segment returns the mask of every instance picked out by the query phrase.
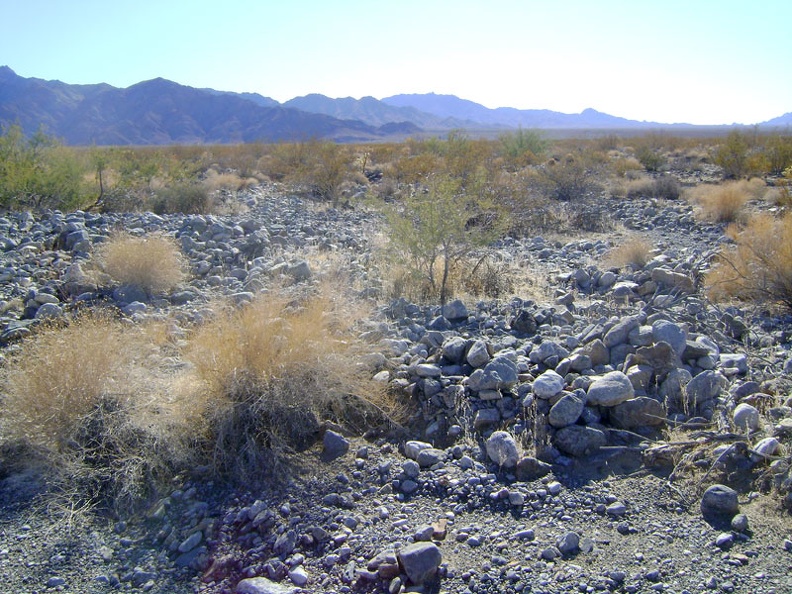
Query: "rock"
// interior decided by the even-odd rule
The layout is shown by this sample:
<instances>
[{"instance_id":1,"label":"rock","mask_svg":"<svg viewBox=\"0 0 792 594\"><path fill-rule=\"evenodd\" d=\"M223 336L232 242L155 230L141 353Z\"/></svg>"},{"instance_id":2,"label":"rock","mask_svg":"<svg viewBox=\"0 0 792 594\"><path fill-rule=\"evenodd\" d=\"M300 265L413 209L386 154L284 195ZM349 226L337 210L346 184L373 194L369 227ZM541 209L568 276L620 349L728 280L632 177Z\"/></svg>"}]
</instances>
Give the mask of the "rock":
<instances>
[{"instance_id":1,"label":"rock","mask_svg":"<svg viewBox=\"0 0 792 594\"><path fill-rule=\"evenodd\" d=\"M587 355L590 358L592 367L596 367L602 365L607 365L610 361L610 352L608 348L601 339L597 338L585 346L583 354Z\"/></svg>"},{"instance_id":2,"label":"rock","mask_svg":"<svg viewBox=\"0 0 792 594\"><path fill-rule=\"evenodd\" d=\"M659 267L653 269L651 273L651 280L663 286L668 289L673 289L685 293L693 293L695 289L693 281L690 277L684 274L672 271L666 268Z\"/></svg>"},{"instance_id":3,"label":"rock","mask_svg":"<svg viewBox=\"0 0 792 594\"><path fill-rule=\"evenodd\" d=\"M736 532L743 533L747 531L749 526L748 518L745 514L739 513L732 518L731 523L731 528Z\"/></svg>"},{"instance_id":4,"label":"rock","mask_svg":"<svg viewBox=\"0 0 792 594\"><path fill-rule=\"evenodd\" d=\"M717 398L725 387L728 385L728 380L717 371L707 370L693 377L686 387L688 407L694 408Z\"/></svg>"},{"instance_id":5,"label":"rock","mask_svg":"<svg viewBox=\"0 0 792 594\"><path fill-rule=\"evenodd\" d=\"M545 476L551 472L552 466L533 457L527 456L521 458L518 462L516 467L515 474L518 481L525 482L531 482Z\"/></svg>"},{"instance_id":6,"label":"rock","mask_svg":"<svg viewBox=\"0 0 792 594\"><path fill-rule=\"evenodd\" d=\"M564 389L565 383L564 379L559 374L552 370L547 370L534 380L532 390L537 397L544 399L549 399L559 393Z\"/></svg>"},{"instance_id":7,"label":"rock","mask_svg":"<svg viewBox=\"0 0 792 594\"><path fill-rule=\"evenodd\" d=\"M634 396L634 389L628 377L623 373L619 371L614 371L606 374L593 382L589 388L587 394L587 404L594 406L602 406L611 407L630 399Z\"/></svg>"},{"instance_id":8,"label":"rock","mask_svg":"<svg viewBox=\"0 0 792 594\"><path fill-rule=\"evenodd\" d=\"M474 428L479 431L483 430L501 421L501 415L497 408L487 408L476 411L473 422Z\"/></svg>"},{"instance_id":9,"label":"rock","mask_svg":"<svg viewBox=\"0 0 792 594\"><path fill-rule=\"evenodd\" d=\"M432 448L432 446L430 443L418 441L411 440L406 442L404 448L404 455L408 458L416 461L421 450Z\"/></svg>"},{"instance_id":10,"label":"rock","mask_svg":"<svg viewBox=\"0 0 792 594\"><path fill-rule=\"evenodd\" d=\"M618 345L626 343L630 332L641 325L642 320L640 316L628 316L617 323L606 333L602 340L603 344L608 348Z\"/></svg>"},{"instance_id":11,"label":"rock","mask_svg":"<svg viewBox=\"0 0 792 594\"><path fill-rule=\"evenodd\" d=\"M537 321L532 313L527 310L521 310L514 318L511 323L512 330L524 336L532 336L536 334L538 327Z\"/></svg>"},{"instance_id":12,"label":"rock","mask_svg":"<svg viewBox=\"0 0 792 594\"><path fill-rule=\"evenodd\" d=\"M295 567L288 572L288 577L296 586L301 587L305 586L309 582L309 577L305 569L302 565L298 565L300 566Z\"/></svg>"},{"instance_id":13,"label":"rock","mask_svg":"<svg viewBox=\"0 0 792 594\"><path fill-rule=\"evenodd\" d=\"M308 262L304 260L300 260L289 265L285 268L285 272L289 277L290 275L295 282L301 282L309 280L312 276L312 271Z\"/></svg>"},{"instance_id":14,"label":"rock","mask_svg":"<svg viewBox=\"0 0 792 594\"><path fill-rule=\"evenodd\" d=\"M653 426L664 425L666 418L666 413L662 403L652 398L646 397L637 397L625 401L609 409L609 419L617 428L630 429L648 426Z\"/></svg>"},{"instance_id":15,"label":"rock","mask_svg":"<svg viewBox=\"0 0 792 594\"><path fill-rule=\"evenodd\" d=\"M440 550L435 544L426 542L419 542L408 545L398 552L398 559L400 564L407 576L414 585L421 585L434 578L442 561L442 555Z\"/></svg>"},{"instance_id":16,"label":"rock","mask_svg":"<svg viewBox=\"0 0 792 594\"><path fill-rule=\"evenodd\" d=\"M652 334L655 343L664 342L669 344L673 349L676 355L681 357L687 345L687 333L679 326L667 320L660 319L655 321L652 325Z\"/></svg>"},{"instance_id":17,"label":"rock","mask_svg":"<svg viewBox=\"0 0 792 594\"><path fill-rule=\"evenodd\" d=\"M725 353L721 353L719 360L721 368L725 371L727 371L731 374L745 375L748 371L747 355L740 353L735 354Z\"/></svg>"},{"instance_id":18,"label":"rock","mask_svg":"<svg viewBox=\"0 0 792 594\"><path fill-rule=\"evenodd\" d=\"M442 312L443 317L450 321L460 321L468 318L468 311L464 303L461 300L457 299L443 305Z\"/></svg>"},{"instance_id":19,"label":"rock","mask_svg":"<svg viewBox=\"0 0 792 594\"><path fill-rule=\"evenodd\" d=\"M509 390L515 386L519 380L518 370L516 364L506 357L497 357L486 364L484 368L477 369L468 379L468 384L471 389L477 392L488 390Z\"/></svg>"},{"instance_id":20,"label":"rock","mask_svg":"<svg viewBox=\"0 0 792 594\"><path fill-rule=\"evenodd\" d=\"M296 589L287 587L263 577L253 577L241 580L237 585L235 590L236 594L293 594Z\"/></svg>"},{"instance_id":21,"label":"rock","mask_svg":"<svg viewBox=\"0 0 792 594\"><path fill-rule=\"evenodd\" d=\"M559 428L574 424L578 419L582 413L585 406L584 400L574 393L569 393L562 396L552 407L548 415L548 421L551 426Z\"/></svg>"},{"instance_id":22,"label":"rock","mask_svg":"<svg viewBox=\"0 0 792 594\"><path fill-rule=\"evenodd\" d=\"M567 556L572 555L579 551L580 538L578 534L574 532L567 532L557 537L556 542L556 547L562 555Z\"/></svg>"},{"instance_id":23,"label":"rock","mask_svg":"<svg viewBox=\"0 0 792 594\"><path fill-rule=\"evenodd\" d=\"M445 457L445 452L435 448L425 448L419 452L416 461L421 468L428 468L442 461Z\"/></svg>"},{"instance_id":24,"label":"rock","mask_svg":"<svg viewBox=\"0 0 792 594\"><path fill-rule=\"evenodd\" d=\"M519 459L519 452L517 444L512 435L504 431L495 431L487 440L485 445L487 454L490 460L494 462L503 468L512 468L516 466Z\"/></svg>"},{"instance_id":25,"label":"rock","mask_svg":"<svg viewBox=\"0 0 792 594\"><path fill-rule=\"evenodd\" d=\"M575 457L582 457L594 453L607 443L607 438L603 432L594 428L577 425L572 425L558 430L554 436L553 441L554 445L561 451Z\"/></svg>"},{"instance_id":26,"label":"rock","mask_svg":"<svg viewBox=\"0 0 792 594\"><path fill-rule=\"evenodd\" d=\"M336 432L331 430L326 430L323 439L323 458L331 460L337 458L347 453L351 443L343 436Z\"/></svg>"},{"instance_id":27,"label":"rock","mask_svg":"<svg viewBox=\"0 0 792 594\"><path fill-rule=\"evenodd\" d=\"M769 463L771 461L770 457L778 454L782 450L781 443L774 437L768 437L759 441L753 448L753 452L750 457L753 462L756 463L764 461Z\"/></svg>"},{"instance_id":28,"label":"rock","mask_svg":"<svg viewBox=\"0 0 792 594\"><path fill-rule=\"evenodd\" d=\"M443 355L448 361L455 364L459 364L463 362L465 357L465 352L468 346L468 341L462 337L454 336L445 341L441 347Z\"/></svg>"},{"instance_id":29,"label":"rock","mask_svg":"<svg viewBox=\"0 0 792 594\"><path fill-rule=\"evenodd\" d=\"M466 358L469 365L474 368L481 368L490 362L491 358L486 341L480 340L474 341L469 350Z\"/></svg>"},{"instance_id":30,"label":"rock","mask_svg":"<svg viewBox=\"0 0 792 594\"><path fill-rule=\"evenodd\" d=\"M711 518L724 517L730 520L735 515L739 512L738 494L735 490L725 485L717 484L709 487L702 496L700 507L702 514L705 518Z\"/></svg>"},{"instance_id":31,"label":"rock","mask_svg":"<svg viewBox=\"0 0 792 594\"><path fill-rule=\"evenodd\" d=\"M760 412L753 406L746 403L742 403L737 405L734 410L732 416L735 427L740 431L749 433L758 429L760 422Z\"/></svg>"},{"instance_id":32,"label":"rock","mask_svg":"<svg viewBox=\"0 0 792 594\"><path fill-rule=\"evenodd\" d=\"M647 365L651 367L655 375L662 379L666 377L669 372L674 369L681 366L681 361L678 355L672 346L668 343L663 341L653 345L638 348L635 355L635 361L640 365Z\"/></svg>"}]
</instances>

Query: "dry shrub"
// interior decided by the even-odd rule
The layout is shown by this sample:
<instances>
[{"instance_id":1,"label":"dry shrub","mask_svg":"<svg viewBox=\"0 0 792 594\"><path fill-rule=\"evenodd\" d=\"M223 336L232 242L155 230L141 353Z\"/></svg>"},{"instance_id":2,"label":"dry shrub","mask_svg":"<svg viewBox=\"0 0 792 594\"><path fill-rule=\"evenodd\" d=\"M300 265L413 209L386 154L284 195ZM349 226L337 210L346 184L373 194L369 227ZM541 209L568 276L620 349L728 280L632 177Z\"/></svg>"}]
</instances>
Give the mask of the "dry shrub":
<instances>
[{"instance_id":1,"label":"dry shrub","mask_svg":"<svg viewBox=\"0 0 792 594\"><path fill-rule=\"evenodd\" d=\"M106 242L100 245L95 256L95 260L100 270L121 285L138 287L150 295L166 292L174 288L185 279L185 259L174 240L163 235L155 234L139 237L124 233L119 233Z\"/></svg>"},{"instance_id":2,"label":"dry shrub","mask_svg":"<svg viewBox=\"0 0 792 594\"><path fill-rule=\"evenodd\" d=\"M206 172L206 176L203 181L203 185L211 192L221 190L238 191L248 186L251 180L243 179L237 172L232 172L218 173L215 169L210 169Z\"/></svg>"},{"instance_id":3,"label":"dry shrub","mask_svg":"<svg viewBox=\"0 0 792 594\"><path fill-rule=\"evenodd\" d=\"M207 214L212 212L213 203L207 186L196 183L184 183L164 186L156 190L151 206L152 211L158 214L172 214L176 213L187 214Z\"/></svg>"},{"instance_id":4,"label":"dry shrub","mask_svg":"<svg viewBox=\"0 0 792 594\"><path fill-rule=\"evenodd\" d=\"M732 227L729 231L735 242L734 246L724 246L716 259L713 267L704 280L708 288L710 297L715 300L722 300L730 298L775 302L792 308L792 213L788 213L781 220L768 215L759 215L752 218L744 230L738 231Z\"/></svg>"},{"instance_id":5,"label":"dry shrub","mask_svg":"<svg viewBox=\"0 0 792 594\"><path fill-rule=\"evenodd\" d=\"M650 261L653 248L650 243L639 237L631 237L620 245L612 249L606 254L605 261L611 265L620 268L627 266L637 269L643 268Z\"/></svg>"},{"instance_id":6,"label":"dry shrub","mask_svg":"<svg viewBox=\"0 0 792 594\"><path fill-rule=\"evenodd\" d=\"M723 223L729 223L737 221L742 213L743 207L751 196L748 192L743 182L728 182L724 184L698 186L690 194L693 201L699 204L701 217L712 222Z\"/></svg>"},{"instance_id":7,"label":"dry shrub","mask_svg":"<svg viewBox=\"0 0 792 594\"><path fill-rule=\"evenodd\" d=\"M382 420L393 411L382 389L371 380L371 370L358 367L362 354L352 328L361 315L349 309L349 298L325 290L307 297L295 297L281 291L273 291L240 309L230 309L220 312L215 319L197 330L191 338L186 354L202 387L201 397L195 397L207 422L206 454L218 476L250 484L285 473L285 454L309 447L318 436L321 421L327 419L361 430L369 428L374 420Z\"/></svg>"},{"instance_id":8,"label":"dry shrub","mask_svg":"<svg viewBox=\"0 0 792 594\"><path fill-rule=\"evenodd\" d=\"M48 480L53 493L67 493L72 505L103 503L119 511L144 502L179 467L184 467L188 451L180 440L189 433L184 426L185 416L175 414L168 401L156 394L149 338L144 330L101 315L82 317L68 325L45 327L25 342L9 363L5 379L2 425L3 444L25 444L49 465Z\"/></svg>"}]
</instances>

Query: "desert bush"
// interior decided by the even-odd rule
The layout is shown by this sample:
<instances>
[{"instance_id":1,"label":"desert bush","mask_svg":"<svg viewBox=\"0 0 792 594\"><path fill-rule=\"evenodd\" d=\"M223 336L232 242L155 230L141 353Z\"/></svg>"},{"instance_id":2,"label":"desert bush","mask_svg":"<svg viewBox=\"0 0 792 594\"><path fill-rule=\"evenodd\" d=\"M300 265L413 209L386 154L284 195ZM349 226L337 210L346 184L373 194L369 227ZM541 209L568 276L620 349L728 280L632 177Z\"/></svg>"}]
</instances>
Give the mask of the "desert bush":
<instances>
[{"instance_id":1,"label":"desert bush","mask_svg":"<svg viewBox=\"0 0 792 594\"><path fill-rule=\"evenodd\" d=\"M745 134L736 129L731 131L723 141L717 145L712 154L712 161L723 169L724 178L729 179L739 178L747 172L748 168L748 153L750 146Z\"/></svg>"},{"instance_id":2,"label":"desert bush","mask_svg":"<svg viewBox=\"0 0 792 594\"><path fill-rule=\"evenodd\" d=\"M311 446L317 437L321 422L327 419L361 430L368 428L372 418L383 419L383 411L391 410L385 394L370 380L371 374L357 365L362 352L352 330L361 313L350 309L348 297L325 291L301 297L274 290L244 307L222 310L214 319L197 330L190 339L186 354L200 383L202 396L194 399L206 421L205 456L219 476L252 484L286 471L282 464L287 454Z\"/></svg>"},{"instance_id":3,"label":"desert bush","mask_svg":"<svg viewBox=\"0 0 792 594\"><path fill-rule=\"evenodd\" d=\"M737 221L742 212L743 207L750 197L744 184L736 182L728 182L724 184L700 186L690 193L691 197L700 207L700 216L707 220L719 223L729 223Z\"/></svg>"},{"instance_id":4,"label":"desert bush","mask_svg":"<svg viewBox=\"0 0 792 594\"><path fill-rule=\"evenodd\" d=\"M735 298L751 301L776 302L792 309L792 213L788 213L779 219L768 215L759 215L752 218L743 230L732 228L728 231L734 241L734 245L722 247L710 271L704 278L710 297L715 300Z\"/></svg>"},{"instance_id":5,"label":"desert bush","mask_svg":"<svg viewBox=\"0 0 792 594\"><path fill-rule=\"evenodd\" d=\"M641 269L650 261L653 248L651 244L642 238L635 236L629 238L619 245L607 252L604 259L607 264L619 268L629 266L635 269Z\"/></svg>"},{"instance_id":6,"label":"desert bush","mask_svg":"<svg viewBox=\"0 0 792 594\"><path fill-rule=\"evenodd\" d=\"M142 329L102 315L84 316L68 325L44 327L23 342L19 350L10 358L4 380L2 423L3 444L25 444L49 466L47 477L52 493L70 493L71 504L109 505L118 511L141 504L173 475L174 469L187 467L188 451L182 438L189 434L180 421L185 418L170 414L165 400L152 397L151 363L147 356L147 333Z\"/></svg>"},{"instance_id":7,"label":"desert bush","mask_svg":"<svg viewBox=\"0 0 792 594\"><path fill-rule=\"evenodd\" d=\"M62 146L53 138L39 131L29 138L25 137L20 127L15 125L4 129L0 135L0 206L8 208L39 208L43 207L68 209L80 206L86 199L87 190L84 181L87 165L80 160L77 151Z\"/></svg>"},{"instance_id":8,"label":"desert bush","mask_svg":"<svg viewBox=\"0 0 792 594\"><path fill-rule=\"evenodd\" d=\"M539 158L543 156L547 150L548 146L548 142L539 131L533 130L524 130L519 127L517 131L505 133L499 136L499 152L505 159L507 167L515 170L533 163Z\"/></svg>"},{"instance_id":9,"label":"desert bush","mask_svg":"<svg viewBox=\"0 0 792 594\"><path fill-rule=\"evenodd\" d=\"M426 190L419 189L406 198L403 203L387 210L393 256L407 263L408 268L427 280L435 298L444 304L450 295L452 272L455 266L476 248L484 246L502 233L503 227L499 211L491 204L477 196L469 196L462 186L462 180L444 174L429 178Z\"/></svg>"},{"instance_id":10,"label":"desert bush","mask_svg":"<svg viewBox=\"0 0 792 594\"><path fill-rule=\"evenodd\" d=\"M171 214L175 213L188 214L209 214L212 210L212 202L208 187L197 183L189 182L165 187L156 191L152 200L152 211L157 214Z\"/></svg>"},{"instance_id":11,"label":"desert bush","mask_svg":"<svg viewBox=\"0 0 792 594\"><path fill-rule=\"evenodd\" d=\"M142 237L133 236L125 233L119 233L98 247L93 260L100 271L122 286L128 285L138 287L150 295L161 293L171 290L185 279L185 260L174 240L163 235L152 234Z\"/></svg>"},{"instance_id":12,"label":"desert bush","mask_svg":"<svg viewBox=\"0 0 792 594\"><path fill-rule=\"evenodd\" d=\"M679 198L682 192L679 182L673 176L667 175L662 175L655 178L644 177L629 181L624 189L624 193L627 198L632 199L645 197L658 198L668 200L674 200Z\"/></svg>"},{"instance_id":13,"label":"desert bush","mask_svg":"<svg viewBox=\"0 0 792 594\"><path fill-rule=\"evenodd\" d=\"M639 147L636 151L635 157L646 170L650 172L656 172L661 170L665 165L667 160L661 149L646 145L645 145Z\"/></svg>"},{"instance_id":14,"label":"desert bush","mask_svg":"<svg viewBox=\"0 0 792 594\"><path fill-rule=\"evenodd\" d=\"M765 141L762 151L767 163L766 172L772 175L783 175L783 172L792 165L792 136L787 135L783 136L778 134L770 137Z\"/></svg>"},{"instance_id":15,"label":"desert bush","mask_svg":"<svg viewBox=\"0 0 792 594\"><path fill-rule=\"evenodd\" d=\"M561 201L570 201L582 198L600 189L600 185L597 181L597 175L601 164L589 154L583 153L574 154L570 153L560 159L552 159L538 169L538 174L536 181L540 190L550 198Z\"/></svg>"},{"instance_id":16,"label":"desert bush","mask_svg":"<svg viewBox=\"0 0 792 594\"><path fill-rule=\"evenodd\" d=\"M626 157L618 156L611 161L610 166L611 169L616 176L620 178L626 177L632 173L642 170L643 167L639 161L633 157Z\"/></svg>"}]
</instances>

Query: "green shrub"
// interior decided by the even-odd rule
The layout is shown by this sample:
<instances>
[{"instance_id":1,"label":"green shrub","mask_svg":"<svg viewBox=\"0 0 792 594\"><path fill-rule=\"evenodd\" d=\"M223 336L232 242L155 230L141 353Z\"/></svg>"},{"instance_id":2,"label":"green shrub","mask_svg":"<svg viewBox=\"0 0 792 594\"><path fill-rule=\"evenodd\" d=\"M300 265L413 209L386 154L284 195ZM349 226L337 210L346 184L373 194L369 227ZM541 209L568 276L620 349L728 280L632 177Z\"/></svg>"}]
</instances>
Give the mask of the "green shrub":
<instances>
[{"instance_id":1,"label":"green shrub","mask_svg":"<svg viewBox=\"0 0 792 594\"><path fill-rule=\"evenodd\" d=\"M714 150L712 158L714 163L723 169L724 178L729 179L742 177L747 171L748 165L748 156L749 144L747 139L743 133L735 129L728 134L725 140L718 145Z\"/></svg>"},{"instance_id":2,"label":"green shrub","mask_svg":"<svg viewBox=\"0 0 792 594\"><path fill-rule=\"evenodd\" d=\"M209 188L205 185L196 183L175 184L156 191L152 203L152 211L158 214L180 213L185 214L207 214L211 212L212 203Z\"/></svg>"},{"instance_id":3,"label":"green shrub","mask_svg":"<svg viewBox=\"0 0 792 594\"><path fill-rule=\"evenodd\" d=\"M644 145L638 148L635 155L637 159L646 170L650 172L656 172L661 170L666 164L666 157L659 149Z\"/></svg>"}]
</instances>

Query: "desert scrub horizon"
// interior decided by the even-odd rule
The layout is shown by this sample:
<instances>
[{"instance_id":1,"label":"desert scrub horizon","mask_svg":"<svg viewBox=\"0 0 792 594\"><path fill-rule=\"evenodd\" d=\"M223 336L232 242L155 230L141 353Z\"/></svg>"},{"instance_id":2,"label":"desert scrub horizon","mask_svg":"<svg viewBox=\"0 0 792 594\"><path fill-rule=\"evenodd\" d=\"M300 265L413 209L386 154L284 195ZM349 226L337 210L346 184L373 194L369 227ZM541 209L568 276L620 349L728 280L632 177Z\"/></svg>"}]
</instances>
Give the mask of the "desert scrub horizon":
<instances>
[{"instance_id":1,"label":"desert scrub horizon","mask_svg":"<svg viewBox=\"0 0 792 594\"><path fill-rule=\"evenodd\" d=\"M138 287L149 295L161 294L173 289L186 279L186 260L174 239L162 234L148 234L144 236L137 236L124 232L118 232L97 247L92 260L98 270L120 285Z\"/></svg>"}]
</instances>

